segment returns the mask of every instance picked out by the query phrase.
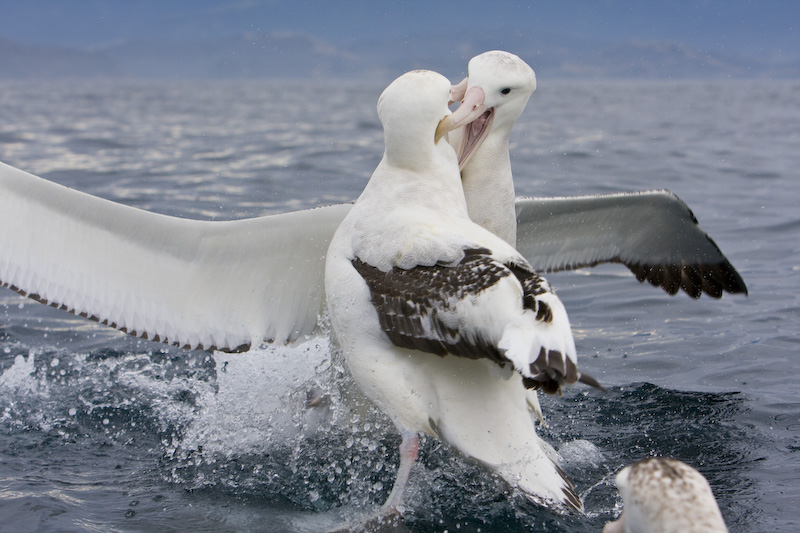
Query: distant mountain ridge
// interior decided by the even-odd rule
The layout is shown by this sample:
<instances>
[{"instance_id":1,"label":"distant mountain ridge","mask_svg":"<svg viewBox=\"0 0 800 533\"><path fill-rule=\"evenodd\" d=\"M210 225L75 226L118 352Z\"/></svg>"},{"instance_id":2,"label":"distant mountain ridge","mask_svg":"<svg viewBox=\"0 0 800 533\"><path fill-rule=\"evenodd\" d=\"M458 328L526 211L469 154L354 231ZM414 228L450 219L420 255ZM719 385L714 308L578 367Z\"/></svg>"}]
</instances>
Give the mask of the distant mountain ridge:
<instances>
[{"instance_id":1,"label":"distant mountain ridge","mask_svg":"<svg viewBox=\"0 0 800 533\"><path fill-rule=\"evenodd\" d=\"M468 58L487 50L499 48L511 51L526 59L541 77L578 79L629 78L643 79L792 78L800 78L800 58L780 63L757 57L726 56L714 51L701 51L681 43L628 41L611 43L573 42L557 36L504 35L502 39L437 35L414 35L367 42L357 42L345 47L330 44L304 32L274 32L266 35L244 34L221 39L193 42L133 41L91 49L23 45L0 38L0 79L101 78L168 79L391 79L400 73L415 68L431 68L451 77L464 76Z\"/></svg>"},{"instance_id":2,"label":"distant mountain ridge","mask_svg":"<svg viewBox=\"0 0 800 533\"><path fill-rule=\"evenodd\" d=\"M118 77L125 74L122 66L109 54L99 51L88 51L72 48L44 46L32 46L19 44L0 38L0 79L37 78L88 77Z\"/></svg>"}]
</instances>

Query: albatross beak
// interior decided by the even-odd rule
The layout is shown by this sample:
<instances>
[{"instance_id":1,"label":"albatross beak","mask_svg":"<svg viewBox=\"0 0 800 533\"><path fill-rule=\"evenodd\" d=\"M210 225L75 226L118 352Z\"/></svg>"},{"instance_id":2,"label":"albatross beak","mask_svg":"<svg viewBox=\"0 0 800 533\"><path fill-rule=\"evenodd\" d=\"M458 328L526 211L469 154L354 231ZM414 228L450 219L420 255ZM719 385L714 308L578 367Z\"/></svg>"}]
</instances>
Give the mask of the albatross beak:
<instances>
[{"instance_id":1,"label":"albatross beak","mask_svg":"<svg viewBox=\"0 0 800 533\"><path fill-rule=\"evenodd\" d=\"M451 85L450 98L448 104L448 106L454 103L463 99L465 95L468 85L468 77L465 77L461 82L456 85Z\"/></svg>"},{"instance_id":2,"label":"albatross beak","mask_svg":"<svg viewBox=\"0 0 800 533\"><path fill-rule=\"evenodd\" d=\"M473 87L466 91L459 107L453 112L440 121L437 127L435 135L435 144L448 132L458 128L474 120L482 115L486 110L484 103L485 94L482 88L478 87ZM456 86L450 90L453 95Z\"/></svg>"}]
</instances>

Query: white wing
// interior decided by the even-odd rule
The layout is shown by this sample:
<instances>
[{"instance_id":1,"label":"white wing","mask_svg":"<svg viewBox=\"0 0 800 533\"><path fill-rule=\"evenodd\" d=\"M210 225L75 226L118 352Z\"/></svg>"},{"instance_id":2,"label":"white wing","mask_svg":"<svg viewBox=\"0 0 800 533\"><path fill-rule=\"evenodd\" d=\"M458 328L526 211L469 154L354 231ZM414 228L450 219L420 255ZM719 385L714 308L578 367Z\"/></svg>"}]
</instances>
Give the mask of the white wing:
<instances>
[{"instance_id":1,"label":"white wing","mask_svg":"<svg viewBox=\"0 0 800 533\"><path fill-rule=\"evenodd\" d=\"M102 322L132 334L181 346L237 350L265 340L283 343L314 331L323 300L324 257L332 235L352 206L345 204L239 221L217 222L187 220L146 212L75 191L0 163L0 284L44 302ZM672 293L682 289L696 297L703 292L718 297L723 291L747 293L743 280L711 239L701 230L688 207L668 190L586 197L517 199L518 249L538 271L556 271L611 262L625 263L641 281L646 279Z\"/></svg>"},{"instance_id":2,"label":"white wing","mask_svg":"<svg viewBox=\"0 0 800 533\"><path fill-rule=\"evenodd\" d=\"M744 281L713 241L699 226L692 212L677 196L666 190L578 197L517 199L517 248L537 271L569 270L609 262L624 263L642 281L646 280L673 295L681 289L697 299L703 292L718 299L724 290L733 293L748 293Z\"/></svg>"},{"instance_id":3,"label":"white wing","mask_svg":"<svg viewBox=\"0 0 800 533\"><path fill-rule=\"evenodd\" d=\"M331 237L351 205L339 205L253 219L219 222L187 220L147 212L75 191L0 163L0 284L44 302L102 322L134 335L192 348L214 348L233 351L266 341L287 342L314 331L324 295L323 284L324 259Z\"/></svg>"}]
</instances>

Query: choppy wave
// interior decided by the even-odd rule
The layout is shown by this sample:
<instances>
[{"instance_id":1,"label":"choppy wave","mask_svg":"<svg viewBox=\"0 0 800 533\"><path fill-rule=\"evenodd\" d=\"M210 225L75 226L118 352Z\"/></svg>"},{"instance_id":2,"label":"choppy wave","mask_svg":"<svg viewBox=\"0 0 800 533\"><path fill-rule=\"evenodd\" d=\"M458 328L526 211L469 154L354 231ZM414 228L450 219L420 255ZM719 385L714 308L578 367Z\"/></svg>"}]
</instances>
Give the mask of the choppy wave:
<instances>
[{"instance_id":1,"label":"choppy wave","mask_svg":"<svg viewBox=\"0 0 800 533\"><path fill-rule=\"evenodd\" d=\"M249 502L263 513L270 509L299 528L305 512L325 512L345 520L342 509L365 510L379 505L388 495L396 470L399 439L391 423L360 396L341 365L330 359L330 346L319 338L292 349L266 349L240 355L162 350L134 353L104 349L78 355L67 350L37 350L6 357L0 387L4 439L12 450L28 438L26 461L36 464L54 455L92 461L98 455L135 466L134 487L159 487L158 494L173 493L173 487L207 498ZM522 531L541 526L591 532L613 517L620 507L612 476L621 466L649 455L671 455L692 463L711 480L726 516L752 521L759 507L736 504L745 493L757 497L749 472L757 460L764 436L746 431L735 421L747 408L743 395L681 392L643 383L599 393L573 390L562 398L543 398L547 422L542 436L562 452L563 465L587 503L587 517L556 517L529 504L502 481L433 439L425 439L407 498L411 510L405 524L414 531L461 526L470 530L488 527ZM61 472L54 483L50 464L35 485L63 495L50 511L62 507L66 526L86 502L69 498L82 474ZM148 506L160 506L165 496L126 509L128 523ZM158 523L166 528L179 526L167 515ZM40 506L48 507L30 486L27 490ZM195 519L216 511L201 506ZM27 479L21 476L13 481L24 486Z\"/></svg>"}]
</instances>

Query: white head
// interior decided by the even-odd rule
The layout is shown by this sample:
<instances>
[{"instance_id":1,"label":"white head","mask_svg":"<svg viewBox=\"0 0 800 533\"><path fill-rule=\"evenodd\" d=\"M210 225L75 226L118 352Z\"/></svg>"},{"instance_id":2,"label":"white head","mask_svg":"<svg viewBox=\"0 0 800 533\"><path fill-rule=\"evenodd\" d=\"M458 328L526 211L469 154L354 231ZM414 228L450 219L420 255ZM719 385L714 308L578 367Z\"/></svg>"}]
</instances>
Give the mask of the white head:
<instances>
[{"instance_id":1,"label":"white head","mask_svg":"<svg viewBox=\"0 0 800 533\"><path fill-rule=\"evenodd\" d=\"M709 485L705 478L696 470L683 462L663 457L651 457L637 462L620 470L615 479L624 503L624 512L617 521L608 523L603 529L604 533L690 533L694 532L721 533L728 531Z\"/></svg>"},{"instance_id":2,"label":"white head","mask_svg":"<svg viewBox=\"0 0 800 533\"><path fill-rule=\"evenodd\" d=\"M536 87L535 71L516 55L502 51L490 51L471 58L468 67L468 77L459 84L453 87L453 98L462 100L461 106L471 109L472 113L465 118L470 124L465 127L461 145L458 151L459 163L462 168L476 149L473 145L478 144L490 134L500 135L507 139L516 121L521 114Z\"/></svg>"},{"instance_id":3,"label":"white head","mask_svg":"<svg viewBox=\"0 0 800 533\"><path fill-rule=\"evenodd\" d=\"M452 150L447 144L438 142L454 126L452 120L447 119L451 114L448 105L450 98L451 86L447 78L435 72L426 70L415 70L402 75L390 84L380 96L377 107L379 117L383 125L387 159L394 164L402 166L425 164L437 150Z\"/></svg>"}]
</instances>

